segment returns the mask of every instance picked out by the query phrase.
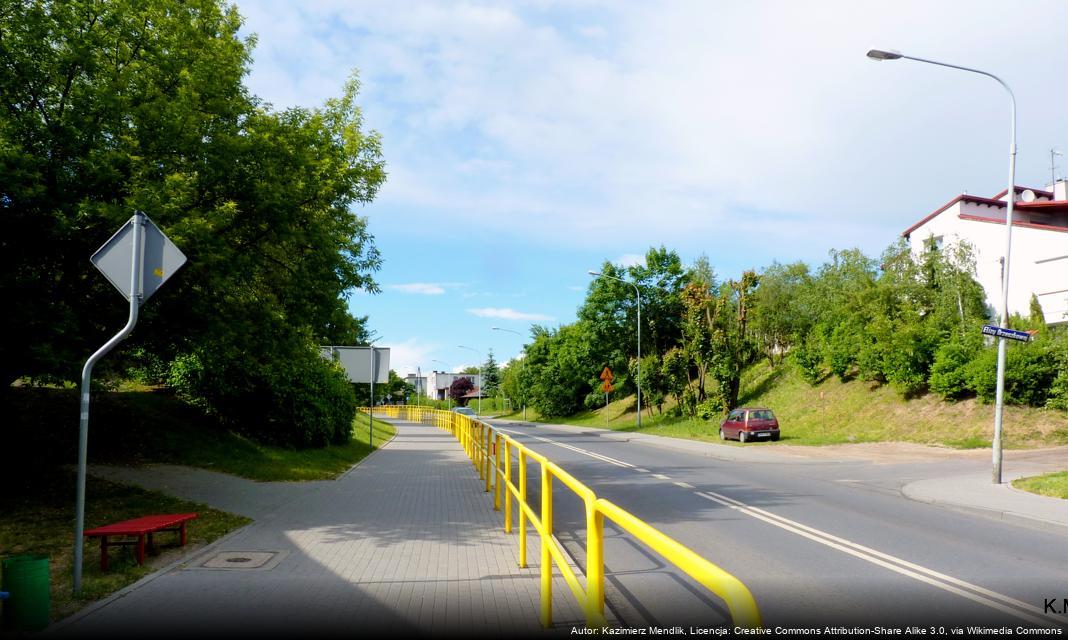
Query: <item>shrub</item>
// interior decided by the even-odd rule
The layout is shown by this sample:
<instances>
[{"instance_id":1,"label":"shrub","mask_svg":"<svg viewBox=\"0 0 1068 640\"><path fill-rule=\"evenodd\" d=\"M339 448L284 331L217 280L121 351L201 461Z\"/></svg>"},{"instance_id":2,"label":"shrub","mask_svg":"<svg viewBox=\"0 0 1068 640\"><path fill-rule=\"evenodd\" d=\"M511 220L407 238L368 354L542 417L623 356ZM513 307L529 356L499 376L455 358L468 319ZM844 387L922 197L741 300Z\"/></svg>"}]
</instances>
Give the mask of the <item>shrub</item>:
<instances>
[{"instance_id":1,"label":"shrub","mask_svg":"<svg viewBox=\"0 0 1068 640\"><path fill-rule=\"evenodd\" d=\"M929 379L929 386L932 391L947 400L956 400L968 396L972 391L968 385L968 375L967 368L969 364L981 351L981 345L973 341L969 343L959 338L944 342L936 351Z\"/></svg>"},{"instance_id":2,"label":"shrub","mask_svg":"<svg viewBox=\"0 0 1068 640\"><path fill-rule=\"evenodd\" d=\"M264 363L245 353L208 351L180 356L171 363L169 382L180 396L218 416L228 426L263 442L294 447L316 447L347 442L351 437L353 420L357 406L354 391L343 371L335 364L320 357L314 345L293 345L289 353L275 355Z\"/></svg>"},{"instance_id":3,"label":"shrub","mask_svg":"<svg viewBox=\"0 0 1068 640\"><path fill-rule=\"evenodd\" d=\"M821 381L823 374L820 356L817 349L812 346L809 340L804 340L797 345L791 352L790 356L797 368L802 378L811 385L815 386Z\"/></svg>"},{"instance_id":4,"label":"shrub","mask_svg":"<svg viewBox=\"0 0 1068 640\"><path fill-rule=\"evenodd\" d=\"M1008 404L1023 404L1037 407L1045 405L1058 374L1057 359L1051 344L1045 339L1028 344L1008 344L1005 371L1005 394L1004 401ZM996 399L997 346L984 349L966 368L969 388L973 390L983 402L990 403Z\"/></svg>"}]
</instances>

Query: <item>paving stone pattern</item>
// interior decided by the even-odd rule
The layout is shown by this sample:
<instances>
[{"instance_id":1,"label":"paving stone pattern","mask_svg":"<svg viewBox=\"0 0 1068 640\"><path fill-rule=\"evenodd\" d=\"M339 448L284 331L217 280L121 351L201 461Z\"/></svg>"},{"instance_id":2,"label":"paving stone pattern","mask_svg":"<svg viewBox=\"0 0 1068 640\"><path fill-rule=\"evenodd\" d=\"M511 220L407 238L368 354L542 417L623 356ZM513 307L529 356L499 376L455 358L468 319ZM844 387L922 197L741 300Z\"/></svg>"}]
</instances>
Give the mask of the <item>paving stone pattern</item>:
<instances>
[{"instance_id":1,"label":"paving stone pattern","mask_svg":"<svg viewBox=\"0 0 1068 640\"><path fill-rule=\"evenodd\" d=\"M431 426L398 423L397 439L337 481L306 483L255 483L219 474L170 466L136 470L96 469L101 475L171 491L185 497L256 517L256 522L180 566L154 577L58 630L61 635L140 636L153 629L184 636L194 633L270 636L312 633L346 635L377 631L391 634L508 636L542 634L537 618L539 598L538 537L532 529L528 537L530 568L519 570L517 535L503 533L501 512L495 512L477 473L452 436ZM282 552L282 560L267 570L213 569L199 566L223 552ZM554 618L557 633L567 633L584 619L558 571L554 580Z\"/></svg>"}]
</instances>

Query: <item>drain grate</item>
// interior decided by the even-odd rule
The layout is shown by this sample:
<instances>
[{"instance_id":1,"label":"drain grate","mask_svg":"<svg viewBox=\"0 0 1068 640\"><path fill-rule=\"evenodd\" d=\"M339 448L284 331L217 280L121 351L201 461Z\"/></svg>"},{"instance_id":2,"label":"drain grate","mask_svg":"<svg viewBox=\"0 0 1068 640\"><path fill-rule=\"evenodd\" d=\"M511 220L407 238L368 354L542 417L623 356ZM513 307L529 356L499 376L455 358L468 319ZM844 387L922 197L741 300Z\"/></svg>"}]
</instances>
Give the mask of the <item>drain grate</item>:
<instances>
[{"instance_id":1,"label":"drain grate","mask_svg":"<svg viewBox=\"0 0 1068 640\"><path fill-rule=\"evenodd\" d=\"M236 552L221 552L197 564L195 568L230 570L268 570L274 568L287 554L283 552L267 551L240 551Z\"/></svg>"}]
</instances>

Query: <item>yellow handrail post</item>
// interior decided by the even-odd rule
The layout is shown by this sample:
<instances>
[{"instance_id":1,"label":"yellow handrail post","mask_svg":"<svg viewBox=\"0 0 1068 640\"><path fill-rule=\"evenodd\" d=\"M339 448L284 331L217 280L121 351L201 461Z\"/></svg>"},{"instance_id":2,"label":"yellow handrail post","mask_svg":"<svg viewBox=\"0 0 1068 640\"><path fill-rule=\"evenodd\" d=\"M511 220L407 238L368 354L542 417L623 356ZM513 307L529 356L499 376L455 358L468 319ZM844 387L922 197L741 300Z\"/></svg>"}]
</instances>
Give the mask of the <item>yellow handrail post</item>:
<instances>
[{"instance_id":1,"label":"yellow handrail post","mask_svg":"<svg viewBox=\"0 0 1068 640\"><path fill-rule=\"evenodd\" d=\"M482 462L484 482L484 491L488 494L491 490L491 484L492 480L491 473L492 470L491 457L492 432L489 426L483 426L484 438L483 436Z\"/></svg>"},{"instance_id":2,"label":"yellow handrail post","mask_svg":"<svg viewBox=\"0 0 1068 640\"><path fill-rule=\"evenodd\" d=\"M501 434L494 432L494 457L495 463L493 468L494 486L494 511L500 511L501 503L501 464L502 460L501 451Z\"/></svg>"},{"instance_id":3,"label":"yellow handrail post","mask_svg":"<svg viewBox=\"0 0 1068 640\"><path fill-rule=\"evenodd\" d=\"M587 624L591 629L603 626L606 622L604 615L604 550L603 515L597 508L595 498L591 497L585 500L587 527L587 597L586 610Z\"/></svg>"},{"instance_id":4,"label":"yellow handrail post","mask_svg":"<svg viewBox=\"0 0 1068 640\"><path fill-rule=\"evenodd\" d=\"M541 623L544 628L549 628L552 624L552 576L553 568L550 547L552 543L553 512L552 495L552 479L547 464L543 462L541 466L541 495L542 501L540 518L543 529L539 532L541 547Z\"/></svg>"},{"instance_id":5,"label":"yellow handrail post","mask_svg":"<svg viewBox=\"0 0 1068 640\"><path fill-rule=\"evenodd\" d=\"M505 484L504 492L505 508L505 533L512 533L512 504L511 487L512 483L511 466L511 447L509 441L506 439L503 444L504 448Z\"/></svg>"},{"instance_id":6,"label":"yellow handrail post","mask_svg":"<svg viewBox=\"0 0 1068 640\"><path fill-rule=\"evenodd\" d=\"M527 482L528 484L527 472L526 453L525 448L520 448L518 454L520 485L519 512L519 568L527 568L527 527L526 525L527 515L523 505L527 505Z\"/></svg>"}]
</instances>

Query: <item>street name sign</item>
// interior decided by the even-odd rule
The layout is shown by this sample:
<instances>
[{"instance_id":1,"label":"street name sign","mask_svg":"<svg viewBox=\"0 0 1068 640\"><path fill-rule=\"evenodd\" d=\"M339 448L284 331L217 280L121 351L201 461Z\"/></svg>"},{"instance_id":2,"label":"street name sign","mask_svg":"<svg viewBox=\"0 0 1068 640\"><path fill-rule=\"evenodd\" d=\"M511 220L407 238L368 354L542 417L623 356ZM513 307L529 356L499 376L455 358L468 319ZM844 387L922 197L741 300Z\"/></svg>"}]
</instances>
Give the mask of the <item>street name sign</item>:
<instances>
[{"instance_id":1,"label":"street name sign","mask_svg":"<svg viewBox=\"0 0 1068 640\"><path fill-rule=\"evenodd\" d=\"M982 329L983 334L1001 338L1005 338L1018 341L1027 342L1032 339L1032 334L1025 331L1020 331L992 325L984 325Z\"/></svg>"}]
</instances>

